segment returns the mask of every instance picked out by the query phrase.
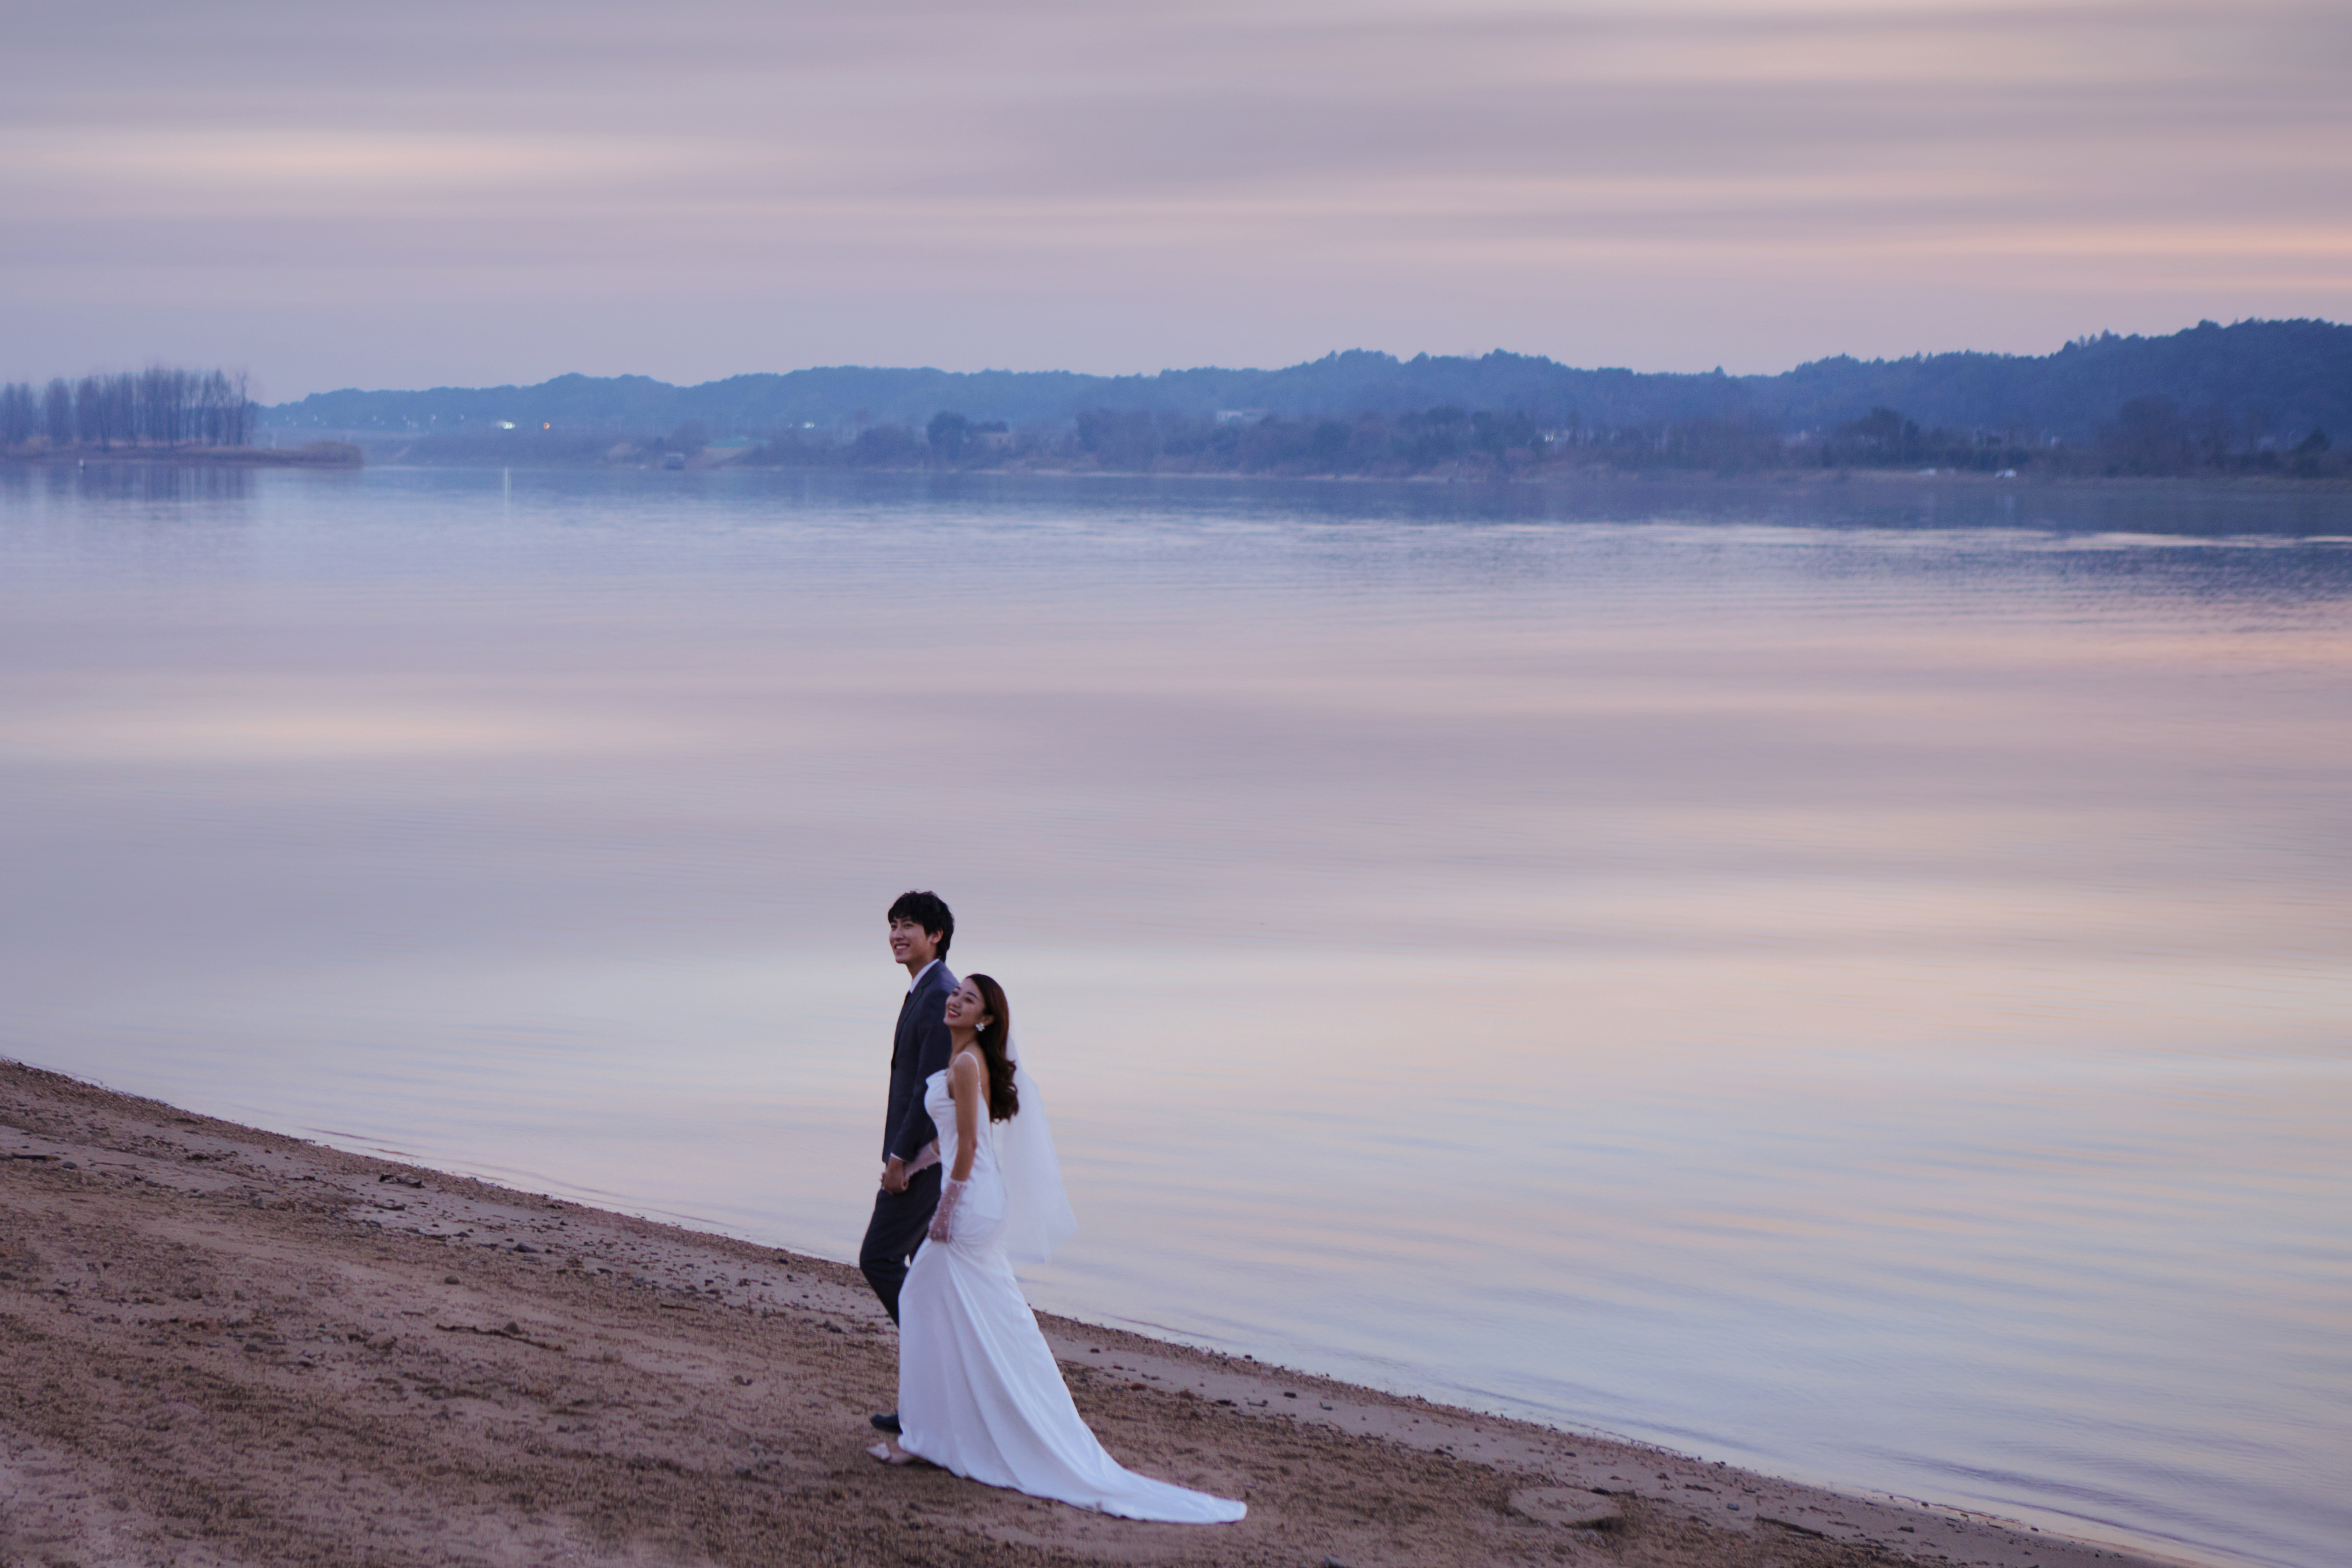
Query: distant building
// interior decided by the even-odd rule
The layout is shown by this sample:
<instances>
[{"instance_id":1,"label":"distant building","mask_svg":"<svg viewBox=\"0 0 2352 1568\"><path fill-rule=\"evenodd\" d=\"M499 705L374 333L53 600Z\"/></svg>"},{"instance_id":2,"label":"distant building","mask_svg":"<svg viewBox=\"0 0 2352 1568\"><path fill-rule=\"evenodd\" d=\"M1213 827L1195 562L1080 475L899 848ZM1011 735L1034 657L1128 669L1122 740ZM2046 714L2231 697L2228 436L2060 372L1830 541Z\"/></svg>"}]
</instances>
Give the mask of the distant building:
<instances>
[{"instance_id":1,"label":"distant building","mask_svg":"<svg viewBox=\"0 0 2352 1568\"><path fill-rule=\"evenodd\" d=\"M1267 410L1261 408L1250 409L1223 409L1213 412L1213 423L1219 426L1254 424L1262 422L1269 416Z\"/></svg>"}]
</instances>

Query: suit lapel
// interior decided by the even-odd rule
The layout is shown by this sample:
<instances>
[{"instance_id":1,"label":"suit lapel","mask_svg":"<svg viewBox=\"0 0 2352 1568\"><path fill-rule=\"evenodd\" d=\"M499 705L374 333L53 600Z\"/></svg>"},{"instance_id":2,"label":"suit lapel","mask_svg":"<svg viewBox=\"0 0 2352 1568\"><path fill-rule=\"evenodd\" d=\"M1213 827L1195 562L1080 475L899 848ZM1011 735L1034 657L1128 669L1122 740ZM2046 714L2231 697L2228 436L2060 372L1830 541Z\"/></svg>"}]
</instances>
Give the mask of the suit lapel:
<instances>
[{"instance_id":1,"label":"suit lapel","mask_svg":"<svg viewBox=\"0 0 2352 1568\"><path fill-rule=\"evenodd\" d=\"M908 990L903 1001L894 1035L893 1065L898 1066L900 1050L905 1043L912 1009L919 997L935 988L945 989L948 975L943 961L928 968L919 981Z\"/></svg>"}]
</instances>

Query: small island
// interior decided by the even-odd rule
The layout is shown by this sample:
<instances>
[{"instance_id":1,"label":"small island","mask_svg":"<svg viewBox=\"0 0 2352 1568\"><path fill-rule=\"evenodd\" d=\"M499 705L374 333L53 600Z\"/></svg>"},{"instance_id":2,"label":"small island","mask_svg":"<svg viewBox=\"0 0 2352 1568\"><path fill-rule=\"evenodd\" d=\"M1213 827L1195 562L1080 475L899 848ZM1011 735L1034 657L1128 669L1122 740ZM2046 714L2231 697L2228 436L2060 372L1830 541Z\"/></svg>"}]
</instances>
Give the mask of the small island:
<instances>
[{"instance_id":1,"label":"small island","mask_svg":"<svg viewBox=\"0 0 2352 1568\"><path fill-rule=\"evenodd\" d=\"M259 405L250 398L247 374L215 369L202 372L156 365L142 371L53 379L37 389L30 382L0 383L0 462L157 462L277 467L353 468L361 465L363 454L356 444L329 439L310 440L289 449L254 444Z\"/></svg>"}]
</instances>

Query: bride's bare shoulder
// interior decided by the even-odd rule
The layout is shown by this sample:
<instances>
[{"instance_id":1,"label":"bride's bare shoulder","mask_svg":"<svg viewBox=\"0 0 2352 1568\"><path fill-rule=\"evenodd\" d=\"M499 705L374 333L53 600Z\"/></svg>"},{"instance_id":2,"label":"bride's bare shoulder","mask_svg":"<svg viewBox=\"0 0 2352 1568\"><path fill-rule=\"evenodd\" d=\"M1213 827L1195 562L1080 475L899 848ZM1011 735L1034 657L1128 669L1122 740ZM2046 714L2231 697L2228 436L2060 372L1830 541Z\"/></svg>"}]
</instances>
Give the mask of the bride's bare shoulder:
<instances>
[{"instance_id":1,"label":"bride's bare shoulder","mask_svg":"<svg viewBox=\"0 0 2352 1568\"><path fill-rule=\"evenodd\" d=\"M980 1107L984 1114L991 1102L985 1063L977 1051L961 1051L951 1059L950 1089L951 1096L960 1105L969 1103Z\"/></svg>"}]
</instances>

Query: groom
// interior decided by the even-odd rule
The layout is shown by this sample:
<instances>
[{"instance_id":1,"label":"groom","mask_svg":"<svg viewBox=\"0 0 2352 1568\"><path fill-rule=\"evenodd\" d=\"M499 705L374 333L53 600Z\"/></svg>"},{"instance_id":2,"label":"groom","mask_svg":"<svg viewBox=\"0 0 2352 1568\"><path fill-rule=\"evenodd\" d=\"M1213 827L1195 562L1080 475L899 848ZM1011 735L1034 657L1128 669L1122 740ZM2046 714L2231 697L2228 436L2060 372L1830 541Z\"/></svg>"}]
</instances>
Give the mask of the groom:
<instances>
[{"instance_id":1,"label":"groom","mask_svg":"<svg viewBox=\"0 0 2352 1568\"><path fill-rule=\"evenodd\" d=\"M923 1240L940 1197L942 1173L935 1161L921 1169L910 1170L938 1135L923 1103L925 1083L931 1074L948 1068L951 1051L943 1007L959 983L944 963L955 925L947 904L930 891L908 891L893 902L888 910L888 939L893 959L906 967L910 982L896 1024L879 1189L860 1253L860 1268L895 1323L899 1317L899 1296L910 1258ZM896 1434L899 1425L895 1413L872 1417L877 1428Z\"/></svg>"}]
</instances>

